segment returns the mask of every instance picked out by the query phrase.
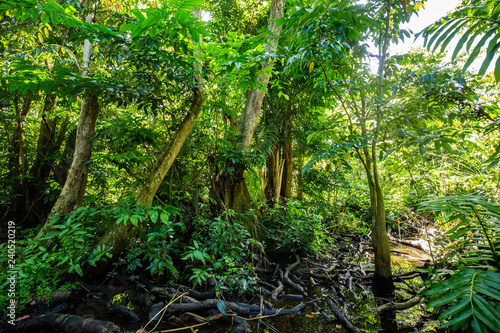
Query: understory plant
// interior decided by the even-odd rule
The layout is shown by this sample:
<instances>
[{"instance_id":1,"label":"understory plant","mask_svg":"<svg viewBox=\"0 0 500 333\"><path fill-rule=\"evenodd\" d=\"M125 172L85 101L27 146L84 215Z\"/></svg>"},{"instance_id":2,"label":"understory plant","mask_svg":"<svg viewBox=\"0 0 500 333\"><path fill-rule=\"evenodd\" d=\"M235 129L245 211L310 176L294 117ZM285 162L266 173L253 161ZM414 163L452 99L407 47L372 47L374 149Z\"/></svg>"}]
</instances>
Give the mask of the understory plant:
<instances>
[{"instance_id":1,"label":"understory plant","mask_svg":"<svg viewBox=\"0 0 500 333\"><path fill-rule=\"evenodd\" d=\"M234 290L247 290L255 281L251 263L263 249L262 244L253 238L245 227L240 221L238 214L229 210L223 217L210 218L199 216L194 223L197 231L191 239L191 244L187 248L182 257L186 268L191 268L191 274L189 278L194 287L203 285L213 278L217 289L224 287Z\"/></svg>"},{"instance_id":2,"label":"understory plant","mask_svg":"<svg viewBox=\"0 0 500 333\"><path fill-rule=\"evenodd\" d=\"M446 248L449 253L443 261L452 263L456 266L454 270L441 271L438 275L446 277L437 283L430 282L429 288L423 293L427 299L427 307L444 310L439 316L439 320L444 321L443 327L450 327L455 330L465 326L470 332L479 333L491 331L500 332L500 275L498 271L500 264L497 249L500 244L500 206L481 194L467 194L460 196L447 196L421 203L421 210L428 210L440 213L442 218L451 228L443 234L448 244Z\"/></svg>"},{"instance_id":3,"label":"understory plant","mask_svg":"<svg viewBox=\"0 0 500 333\"><path fill-rule=\"evenodd\" d=\"M89 251L88 245L92 243L95 238L95 226L88 222L92 218L92 214L97 214L96 210L85 207L80 207L68 215L58 216L51 221L51 227L57 231L56 239L48 249L44 243L44 239L35 240L31 237L16 242L16 250L15 255L7 259L15 260L15 266L7 268L7 264L12 262L0 258L1 271L0 269L1 288L5 289L8 282L7 278L14 274L16 278L16 291L17 309L21 310L33 299L50 301L50 294L57 289L65 289L79 284L74 276L84 276L83 268L87 265L96 266L97 262L110 257L107 246L98 246ZM0 302L4 304L8 304L7 293L1 293ZM0 247L0 252L7 253L5 248L8 243L2 243Z\"/></svg>"},{"instance_id":4,"label":"understory plant","mask_svg":"<svg viewBox=\"0 0 500 333\"><path fill-rule=\"evenodd\" d=\"M269 229L268 236L271 242L275 243L277 249L282 248L296 254L300 253L315 254L320 252L323 241L326 236L322 224L322 217L308 211L299 201L289 200L283 204L277 205L268 209L266 216L263 218L262 223Z\"/></svg>"}]
</instances>

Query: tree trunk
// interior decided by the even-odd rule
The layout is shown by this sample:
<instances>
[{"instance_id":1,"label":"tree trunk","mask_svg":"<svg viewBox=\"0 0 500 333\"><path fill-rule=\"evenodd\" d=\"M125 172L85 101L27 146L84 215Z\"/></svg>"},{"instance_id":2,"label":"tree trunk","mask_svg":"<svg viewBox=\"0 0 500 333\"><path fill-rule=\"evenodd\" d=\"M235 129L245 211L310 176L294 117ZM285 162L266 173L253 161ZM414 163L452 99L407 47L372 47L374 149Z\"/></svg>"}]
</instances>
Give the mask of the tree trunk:
<instances>
[{"instance_id":1,"label":"tree trunk","mask_svg":"<svg viewBox=\"0 0 500 333\"><path fill-rule=\"evenodd\" d=\"M281 185L281 197L288 199L290 199L292 195L293 175L293 141L291 133L291 119L288 119L285 123L283 143L283 152L282 157L284 161L283 168L283 173Z\"/></svg>"},{"instance_id":2,"label":"tree trunk","mask_svg":"<svg viewBox=\"0 0 500 333\"><path fill-rule=\"evenodd\" d=\"M302 201L303 201L303 178L302 171L304 167L304 162L303 155L304 154L300 153L298 159L298 168L297 173L298 171L297 178L297 200Z\"/></svg>"},{"instance_id":3,"label":"tree trunk","mask_svg":"<svg viewBox=\"0 0 500 333\"><path fill-rule=\"evenodd\" d=\"M65 147L63 153L62 158L58 165L54 169L54 175L55 179L62 188L67 180L68 173L70 169L72 162L72 158L74 154L75 149L76 135L76 129L73 129L69 134L66 140Z\"/></svg>"},{"instance_id":4,"label":"tree trunk","mask_svg":"<svg viewBox=\"0 0 500 333\"><path fill-rule=\"evenodd\" d=\"M279 172L279 156L277 160L277 157L279 154L278 142L275 142L272 151L268 154L267 159L266 165L267 169L266 176L266 184L264 194L265 192L266 202L269 206L273 206L276 203L275 198L275 194L277 181L277 177Z\"/></svg>"},{"instance_id":5,"label":"tree trunk","mask_svg":"<svg viewBox=\"0 0 500 333\"><path fill-rule=\"evenodd\" d=\"M172 165L176 157L183 145L187 137L191 131L201 111L204 100L200 79L200 75L196 75L195 81L195 85L201 85L194 88L195 91L194 98L189 111L179 128L175 133L169 145L160 158L158 163L148 179L141 188L136 199L136 203L149 206L152 205L154 197L165 176Z\"/></svg>"},{"instance_id":6,"label":"tree trunk","mask_svg":"<svg viewBox=\"0 0 500 333\"><path fill-rule=\"evenodd\" d=\"M159 159L157 164L147 180L141 187L136 198L136 204L140 205L151 206L158 189L173 163L194 125L202 110L202 107L205 100L203 89L201 73L201 64L195 64L194 68L196 72L194 76L193 99L189 110L186 116L176 131L168 146ZM114 256L126 249L130 242L129 233L134 227L129 221L127 224L113 224L106 233L99 241L99 245L105 245L107 248L112 247L111 254ZM201 10L198 9L192 12L196 18L201 19Z\"/></svg>"},{"instance_id":7,"label":"tree trunk","mask_svg":"<svg viewBox=\"0 0 500 333\"><path fill-rule=\"evenodd\" d=\"M93 138L95 131L95 127L99 110L98 99L97 95L83 96L77 128L74 153L71 167L67 178L63 188L59 196L36 239L47 236L50 239L58 233L49 234L49 224L52 217L67 214L82 203L87 182L88 170L88 163L91 158ZM92 49L92 45L89 40L85 40L84 45L82 67L82 76L87 76ZM86 22L92 23L93 19L93 14L89 14L86 18Z\"/></svg>"},{"instance_id":8,"label":"tree trunk","mask_svg":"<svg viewBox=\"0 0 500 333\"><path fill-rule=\"evenodd\" d=\"M9 155L8 163L9 171L6 181L6 185L12 189L12 193L19 197L13 199L9 206L5 216L5 221L11 220L19 222L21 217L25 216L24 213L28 211L30 206L28 180L27 177L27 158L24 146L24 125L28 113L31 107L32 101L31 97L24 97L22 108L19 104L19 97L14 97L14 106L16 114L16 123L9 141L9 145L8 149Z\"/></svg>"},{"instance_id":9,"label":"tree trunk","mask_svg":"<svg viewBox=\"0 0 500 333\"><path fill-rule=\"evenodd\" d=\"M383 192L380 183L380 179L378 171L377 151L376 150L381 124L382 114L382 109L379 104L376 109L376 124L374 136L371 147L371 155L373 178L369 180L370 184L370 196L372 204L372 214L374 217L374 223L372 228L373 236L372 236L375 258L374 288L375 296L389 298L394 295L394 286L392 278L390 247L387 233ZM383 42L379 47L379 67L378 74L379 78L378 91L378 97L379 101L383 101L383 82L385 65L385 61L387 54L388 39L391 10L391 0L386 0L386 15L385 30L383 35ZM377 202L373 208L373 201ZM366 156L367 162L370 157Z\"/></svg>"},{"instance_id":10,"label":"tree trunk","mask_svg":"<svg viewBox=\"0 0 500 333\"><path fill-rule=\"evenodd\" d=\"M37 237L45 234L48 230L48 225L51 217L68 214L82 203L87 182L88 170L88 164L91 156L93 139L99 108L97 95L84 97L82 102L76 137L74 154L72 164L67 178L63 188L47 219L45 224Z\"/></svg>"},{"instance_id":11,"label":"tree trunk","mask_svg":"<svg viewBox=\"0 0 500 333\"><path fill-rule=\"evenodd\" d=\"M247 91L245 106L241 116L238 128L240 135L238 139L238 148L244 151L248 151L260 116L261 108L267 86L269 81L270 75L265 71L274 65L274 61L269 61L263 64L261 75L256 79L262 84L257 88ZM224 196L223 201L227 203L227 208L232 209L238 212L243 212L252 208L256 213L257 211L251 203L249 192L243 177L243 172L246 166L242 165L236 165L234 170L243 170L239 174L235 173L224 173L220 176L213 195L219 203ZM268 39L265 49L269 53L274 52L278 44L278 40L281 30L273 20L284 16L284 7L286 0L272 0L270 15L268 26L269 31L274 34L274 37ZM233 207L232 203L239 203ZM253 224L250 228L254 228Z\"/></svg>"},{"instance_id":12,"label":"tree trunk","mask_svg":"<svg viewBox=\"0 0 500 333\"><path fill-rule=\"evenodd\" d=\"M30 179L29 186L31 202L30 210L26 214L25 218L29 226L33 227L45 221L52 207L53 203L46 200L44 196L47 184L47 180L53 168L52 163L54 155L59 149L62 143L61 137L64 137L67 127L67 123L62 123L59 133L55 133L59 119L57 116L52 118L47 118L46 115L54 108L56 99L54 95L47 95L45 99L44 105L40 122L39 136L37 144L36 155L35 160L30 170Z\"/></svg>"},{"instance_id":13,"label":"tree trunk","mask_svg":"<svg viewBox=\"0 0 500 333\"><path fill-rule=\"evenodd\" d=\"M245 107L241 116L238 130L239 130L241 136L239 142L242 150L248 150L252 140L254 132L260 116L261 107L270 76L264 71L275 64L273 61L268 61L262 66L263 73L256 79L261 83L261 87L256 88L248 91L246 95L246 100ZM265 52L274 52L278 44L278 38L281 31L281 27L276 27L277 23L272 20L284 17L284 7L286 0L272 0L270 16L268 23L268 30L273 33L276 37L268 39L268 44L265 45Z\"/></svg>"}]
</instances>

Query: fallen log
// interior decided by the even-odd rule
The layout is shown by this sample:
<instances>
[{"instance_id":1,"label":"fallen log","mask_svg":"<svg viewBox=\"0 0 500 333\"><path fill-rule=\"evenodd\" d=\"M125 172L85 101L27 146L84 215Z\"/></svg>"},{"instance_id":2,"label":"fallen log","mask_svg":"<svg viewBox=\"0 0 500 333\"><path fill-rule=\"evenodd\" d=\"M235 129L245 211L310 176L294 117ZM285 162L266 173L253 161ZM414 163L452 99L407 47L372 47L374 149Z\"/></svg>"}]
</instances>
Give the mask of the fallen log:
<instances>
[{"instance_id":1,"label":"fallen log","mask_svg":"<svg viewBox=\"0 0 500 333\"><path fill-rule=\"evenodd\" d=\"M185 286L177 284L171 284L170 286L174 288L178 291L182 293L187 293L187 296L189 296L195 299L200 301L209 299L213 299L217 297L216 291L214 290L207 292L200 292ZM218 292L223 292L223 289Z\"/></svg>"},{"instance_id":2,"label":"fallen log","mask_svg":"<svg viewBox=\"0 0 500 333\"><path fill-rule=\"evenodd\" d=\"M109 307L105 309L104 314L106 316L115 316L123 319L131 323L139 322L140 320L139 316L132 310L128 308L117 302L115 302Z\"/></svg>"},{"instance_id":3,"label":"fallen log","mask_svg":"<svg viewBox=\"0 0 500 333\"><path fill-rule=\"evenodd\" d=\"M401 239L394 237L388 233L388 237L391 242L404 245L418 249L428 254L430 250L429 247L430 246L427 241L423 240L407 240Z\"/></svg>"}]
</instances>

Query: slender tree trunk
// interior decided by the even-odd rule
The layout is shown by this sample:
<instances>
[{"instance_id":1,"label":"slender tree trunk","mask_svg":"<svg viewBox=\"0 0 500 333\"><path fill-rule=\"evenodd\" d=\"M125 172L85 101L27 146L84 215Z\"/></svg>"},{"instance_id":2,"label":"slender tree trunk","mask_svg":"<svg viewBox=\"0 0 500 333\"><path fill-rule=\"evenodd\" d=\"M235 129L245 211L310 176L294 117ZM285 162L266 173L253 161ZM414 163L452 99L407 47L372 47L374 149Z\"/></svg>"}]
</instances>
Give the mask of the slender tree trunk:
<instances>
[{"instance_id":1,"label":"slender tree trunk","mask_svg":"<svg viewBox=\"0 0 500 333\"><path fill-rule=\"evenodd\" d=\"M276 202L275 199L275 195L277 180L279 164L279 153L278 142L275 142L272 151L268 154L267 159L266 165L267 169L266 178L266 184L264 192L265 193L266 201L269 206L273 206Z\"/></svg>"},{"instance_id":2,"label":"slender tree trunk","mask_svg":"<svg viewBox=\"0 0 500 333\"><path fill-rule=\"evenodd\" d=\"M372 204L372 213L374 217L374 222L372 230L372 237L375 254L375 262L374 287L375 295L387 298L393 296L394 292L394 287L392 279L391 260L389 242L387 234L384 199L379 177L377 155L377 142L381 125L382 113L382 107L378 105L376 111L376 126L371 148L371 156L373 177L369 180L370 184L370 193L371 201L376 203L374 208ZM388 31L390 22L391 0L386 0L386 15L385 30L383 35L383 42L379 47L379 69L378 74L379 78L378 91L378 96L379 102L383 100L383 82L385 65L385 61L387 53L388 37ZM367 155L367 162L369 158Z\"/></svg>"},{"instance_id":3,"label":"slender tree trunk","mask_svg":"<svg viewBox=\"0 0 500 333\"><path fill-rule=\"evenodd\" d=\"M76 135L76 129L73 129L68 135L66 141L61 160L57 166L55 166L54 171L55 180L58 182L61 187L63 187L66 181L72 162L72 158L74 154L75 149Z\"/></svg>"},{"instance_id":4,"label":"slender tree trunk","mask_svg":"<svg viewBox=\"0 0 500 333\"><path fill-rule=\"evenodd\" d=\"M90 159L92 151L93 138L99 109L98 100L98 96L94 95L89 97L85 97L82 102L80 115L78 123L75 146L72 164L67 178L63 188L47 219L47 220L38 237L48 231L48 225L51 217L67 214L82 204L87 182L88 170L88 163Z\"/></svg>"},{"instance_id":5,"label":"slender tree trunk","mask_svg":"<svg viewBox=\"0 0 500 333\"><path fill-rule=\"evenodd\" d=\"M185 141L190 133L196 121L202 110L202 107L205 100L203 89L201 73L201 64L197 63L194 67L196 72L194 76L193 99L189 110L186 116L173 136L168 146L159 159L157 164L147 180L141 187L136 198L136 204L140 205L151 206L158 189L176 158ZM101 238L98 244L107 246L107 248L112 247L111 252L112 255L117 255L121 252L126 249L130 242L129 233L134 227L129 221L127 224L113 224ZM196 18L201 19L201 9L198 9L192 12ZM140 228L139 226L136 231Z\"/></svg>"},{"instance_id":6,"label":"slender tree trunk","mask_svg":"<svg viewBox=\"0 0 500 333\"><path fill-rule=\"evenodd\" d=\"M304 167L304 162L303 155L299 150L297 177L297 200L302 201L303 201L303 189L302 191L303 185L303 180L302 171Z\"/></svg>"},{"instance_id":7,"label":"slender tree trunk","mask_svg":"<svg viewBox=\"0 0 500 333\"><path fill-rule=\"evenodd\" d=\"M192 129L197 119L201 112L204 99L200 79L201 81L201 76L196 74L195 84L200 86L194 88L195 92L194 99L191 105L189 112L174 135L167 148L161 156L157 165L143 186L142 186L136 199L136 204L151 206L155 195L164 178L172 165L175 159Z\"/></svg>"},{"instance_id":8,"label":"slender tree trunk","mask_svg":"<svg viewBox=\"0 0 500 333\"><path fill-rule=\"evenodd\" d=\"M288 119L285 123L284 135L283 142L283 152L282 156L284 161L283 170L283 174L281 186L281 197L288 199L290 199L292 195L293 175L293 141L291 133L291 119Z\"/></svg>"},{"instance_id":9,"label":"slender tree trunk","mask_svg":"<svg viewBox=\"0 0 500 333\"><path fill-rule=\"evenodd\" d=\"M47 217L52 207L52 203L48 201L44 197L47 184L47 180L53 167L54 154L59 150L62 143L61 137L64 137L67 127L67 122L63 123L58 134L56 130L59 120L57 116L51 118L47 117L48 113L55 108L56 95L46 95L40 122L40 126L35 159L30 171L30 177L29 186L31 202L30 209L26 214L26 219L30 227L33 227L40 223L43 223Z\"/></svg>"},{"instance_id":10,"label":"slender tree trunk","mask_svg":"<svg viewBox=\"0 0 500 333\"><path fill-rule=\"evenodd\" d=\"M97 95L83 96L77 128L74 153L71 167L67 178L63 188L44 225L37 237L47 236L49 239L58 233L49 234L49 225L50 219L54 216L64 215L69 213L83 202L87 182L88 170L88 163L91 156L93 139L99 108ZM83 69L82 76L87 76L87 72L89 68L90 56L92 49L91 43L85 39L82 66ZM92 15L87 15L86 22L91 23L93 19Z\"/></svg>"},{"instance_id":11,"label":"slender tree trunk","mask_svg":"<svg viewBox=\"0 0 500 333\"><path fill-rule=\"evenodd\" d=\"M239 130L241 136L239 141L241 149L246 150L248 149L251 143L255 129L259 119L263 100L270 76L264 71L275 64L272 60L264 64L262 69L263 73L256 79L261 83L261 87L253 89L247 92L245 107L241 116L238 130ZM284 17L284 8L286 0L272 0L270 16L268 23L268 30L273 33L276 37L270 38L265 46L266 52L274 52L278 44L278 38L281 31L281 27L276 27L277 23L272 20Z\"/></svg>"},{"instance_id":12,"label":"slender tree trunk","mask_svg":"<svg viewBox=\"0 0 500 333\"><path fill-rule=\"evenodd\" d=\"M14 99L14 107L16 114L16 124L10 139L8 150L10 156L8 163L9 168L8 185L12 188L12 192L18 196L9 206L6 216L7 220L13 220L21 223L20 218L24 216L27 211L29 211L30 203L29 189L27 175L28 170L26 153L24 143L24 125L28 113L31 107L32 101L31 97L25 97L21 108L19 98L17 95Z\"/></svg>"},{"instance_id":13,"label":"slender tree trunk","mask_svg":"<svg viewBox=\"0 0 500 333\"><path fill-rule=\"evenodd\" d=\"M274 61L268 61L263 65L261 75L256 79L262 84L257 88L247 91L246 96L245 106L241 116L238 128L240 135L238 139L238 148L244 151L248 151L260 116L261 108L265 93L270 77L266 70L273 66ZM234 171L229 173L224 173L220 176L213 194L218 202L224 201L227 208L233 209L237 212L243 212L252 208L258 216L257 210L253 207L248 189L245 182L244 175L245 166L238 163L234 167ZM278 40L281 30L273 20L284 16L284 7L287 0L272 0L268 29L274 36L268 39L265 49L268 52L274 52L278 44ZM253 225L249 228L259 228Z\"/></svg>"}]
</instances>

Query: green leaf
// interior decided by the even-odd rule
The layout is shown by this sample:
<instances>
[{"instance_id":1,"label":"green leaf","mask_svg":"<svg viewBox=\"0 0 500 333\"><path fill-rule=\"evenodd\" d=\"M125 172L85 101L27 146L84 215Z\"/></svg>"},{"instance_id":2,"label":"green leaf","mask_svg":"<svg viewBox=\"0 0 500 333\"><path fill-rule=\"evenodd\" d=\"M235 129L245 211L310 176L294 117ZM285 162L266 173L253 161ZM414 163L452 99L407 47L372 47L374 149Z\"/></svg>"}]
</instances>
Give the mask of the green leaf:
<instances>
[{"instance_id":1,"label":"green leaf","mask_svg":"<svg viewBox=\"0 0 500 333\"><path fill-rule=\"evenodd\" d=\"M468 298L463 298L456 302L452 304L451 304L450 308L443 312L438 318L439 321L442 321L452 316L453 316L462 311L468 306L470 306L470 299Z\"/></svg>"},{"instance_id":2,"label":"green leaf","mask_svg":"<svg viewBox=\"0 0 500 333\"><path fill-rule=\"evenodd\" d=\"M428 303L427 306L429 307L436 308L448 303L453 300L461 298L463 296L469 292L469 290L467 289L459 289L449 293L445 296L433 301Z\"/></svg>"},{"instance_id":3,"label":"green leaf","mask_svg":"<svg viewBox=\"0 0 500 333\"><path fill-rule=\"evenodd\" d=\"M160 216L160 220L165 224L168 225L169 221L169 214L166 212L161 212Z\"/></svg>"},{"instance_id":4,"label":"green leaf","mask_svg":"<svg viewBox=\"0 0 500 333\"><path fill-rule=\"evenodd\" d=\"M81 268L79 264L74 265L73 267L75 271L78 275L83 276L83 273Z\"/></svg>"},{"instance_id":5,"label":"green leaf","mask_svg":"<svg viewBox=\"0 0 500 333\"><path fill-rule=\"evenodd\" d=\"M227 310L226 303L222 300L217 303L217 307L221 313L225 315L227 314Z\"/></svg>"},{"instance_id":6,"label":"green leaf","mask_svg":"<svg viewBox=\"0 0 500 333\"><path fill-rule=\"evenodd\" d=\"M477 23L471 26L463 35L457 43L453 53L452 55L452 59L455 59L462 48L464 44L469 38L470 34L474 31L476 31L476 29L481 23L482 22L477 22Z\"/></svg>"},{"instance_id":7,"label":"green leaf","mask_svg":"<svg viewBox=\"0 0 500 333\"><path fill-rule=\"evenodd\" d=\"M479 292L483 294L491 297L495 299L500 301L500 291L489 286L485 284L484 283L483 281L479 281L479 282L474 284L474 288Z\"/></svg>"},{"instance_id":8,"label":"green leaf","mask_svg":"<svg viewBox=\"0 0 500 333\"><path fill-rule=\"evenodd\" d=\"M474 314L491 329L496 332L500 332L500 314L481 296L476 293L473 297L474 304L476 304L480 311L476 310Z\"/></svg>"},{"instance_id":9,"label":"green leaf","mask_svg":"<svg viewBox=\"0 0 500 333\"><path fill-rule=\"evenodd\" d=\"M481 49L485 43L491 36L495 31L495 29L490 29L492 30L488 31L476 45L474 49L471 53L468 59L463 68L465 70L468 68L477 57L478 56Z\"/></svg>"},{"instance_id":10,"label":"green leaf","mask_svg":"<svg viewBox=\"0 0 500 333\"><path fill-rule=\"evenodd\" d=\"M455 329L462 326L462 325L471 320L472 314L472 308L469 304L461 313L460 315L456 317L444 324L441 328L450 327L448 326L453 326L454 328Z\"/></svg>"}]
</instances>

